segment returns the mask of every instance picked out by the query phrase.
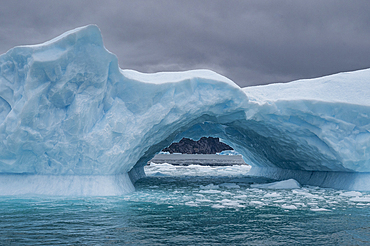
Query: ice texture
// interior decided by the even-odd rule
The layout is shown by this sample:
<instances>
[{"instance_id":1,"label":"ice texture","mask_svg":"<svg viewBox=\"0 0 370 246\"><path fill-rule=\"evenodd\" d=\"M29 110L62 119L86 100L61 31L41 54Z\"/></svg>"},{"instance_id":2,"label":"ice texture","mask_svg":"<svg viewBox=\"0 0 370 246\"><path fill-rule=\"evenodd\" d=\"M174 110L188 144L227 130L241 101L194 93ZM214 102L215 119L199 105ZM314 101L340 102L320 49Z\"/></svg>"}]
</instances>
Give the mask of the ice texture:
<instances>
[{"instance_id":1,"label":"ice texture","mask_svg":"<svg viewBox=\"0 0 370 246\"><path fill-rule=\"evenodd\" d=\"M105 49L100 31L96 25L89 25L68 32L48 42L37 45L15 47L0 57L0 185L28 186L29 193L46 194L59 194L57 185L64 182L65 194L88 194L86 180L104 180L100 177L109 177L113 192L101 190L101 195L124 193L133 189L128 174L133 182L144 175L143 167L155 154L172 143L186 137L196 140L204 136L218 137L242 155L247 164L253 165L252 173L278 179L296 179L299 183L347 189L370 190L370 118L370 69L337 74L316 79L295 81L290 83L241 88L225 77L209 70L200 70L147 74L119 68L116 56ZM77 176L85 176L75 182Z\"/></svg>"}]
</instances>

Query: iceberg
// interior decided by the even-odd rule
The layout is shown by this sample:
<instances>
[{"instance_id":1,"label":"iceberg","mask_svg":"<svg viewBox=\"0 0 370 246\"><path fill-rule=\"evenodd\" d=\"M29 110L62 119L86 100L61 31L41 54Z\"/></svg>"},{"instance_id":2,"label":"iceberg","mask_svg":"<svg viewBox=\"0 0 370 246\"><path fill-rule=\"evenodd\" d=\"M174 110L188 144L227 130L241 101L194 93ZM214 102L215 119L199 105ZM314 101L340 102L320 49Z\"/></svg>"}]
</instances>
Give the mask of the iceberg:
<instances>
[{"instance_id":1,"label":"iceberg","mask_svg":"<svg viewBox=\"0 0 370 246\"><path fill-rule=\"evenodd\" d=\"M105 48L99 28L93 24L73 30L42 44L16 47L0 56L0 194L108 195L123 194L134 190L132 183L145 175L143 168L154 155L172 143L186 137L196 140L204 136L218 137L243 156L244 160L253 167L250 173L279 180L294 179L303 184L358 190L370 190L370 97L370 69L337 74L315 79L294 81L289 83L241 88L229 79L210 70L199 70L146 74L131 70L119 68L117 57Z\"/></svg>"}]
</instances>

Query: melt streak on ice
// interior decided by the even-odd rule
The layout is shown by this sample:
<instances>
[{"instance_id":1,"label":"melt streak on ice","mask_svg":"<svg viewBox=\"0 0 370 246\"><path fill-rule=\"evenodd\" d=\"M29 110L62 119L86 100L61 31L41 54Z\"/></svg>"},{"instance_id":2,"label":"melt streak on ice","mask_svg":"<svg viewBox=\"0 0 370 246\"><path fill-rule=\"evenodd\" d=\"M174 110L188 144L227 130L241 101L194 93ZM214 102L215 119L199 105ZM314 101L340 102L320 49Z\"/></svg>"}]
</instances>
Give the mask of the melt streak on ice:
<instances>
[{"instance_id":1,"label":"melt streak on ice","mask_svg":"<svg viewBox=\"0 0 370 246\"><path fill-rule=\"evenodd\" d=\"M11 194L114 195L126 193L134 189L131 182L144 175L143 166L160 150L183 137L197 139L203 136L219 137L244 156L245 161L253 167L250 173L277 179L295 178L300 183L347 189L370 190L370 184L367 180L370 167L370 69L338 74L315 79L295 81L290 83L241 88L229 79L209 70L147 74L119 68L116 56L105 49L98 26L91 25L68 32L48 42L38 45L15 47L0 57L0 194Z\"/></svg>"}]
</instances>

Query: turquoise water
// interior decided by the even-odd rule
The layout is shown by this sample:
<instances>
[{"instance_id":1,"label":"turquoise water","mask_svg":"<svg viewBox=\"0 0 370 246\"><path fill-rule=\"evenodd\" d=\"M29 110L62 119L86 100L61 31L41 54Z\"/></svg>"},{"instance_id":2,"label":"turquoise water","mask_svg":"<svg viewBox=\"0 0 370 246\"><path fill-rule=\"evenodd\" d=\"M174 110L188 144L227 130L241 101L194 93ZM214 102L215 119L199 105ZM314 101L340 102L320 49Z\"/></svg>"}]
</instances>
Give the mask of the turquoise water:
<instances>
[{"instance_id":1,"label":"turquoise water","mask_svg":"<svg viewBox=\"0 0 370 246\"><path fill-rule=\"evenodd\" d=\"M245 167L221 167L208 168L198 166L188 167L177 167L169 165L159 166L153 165L146 170L149 176L136 183L136 192L120 197L0 197L0 245L216 245L370 245L370 194L365 192L352 192L314 187L304 187L292 190L275 190L253 189L248 186L252 182L268 182L268 180L248 178L240 174Z\"/></svg>"}]
</instances>

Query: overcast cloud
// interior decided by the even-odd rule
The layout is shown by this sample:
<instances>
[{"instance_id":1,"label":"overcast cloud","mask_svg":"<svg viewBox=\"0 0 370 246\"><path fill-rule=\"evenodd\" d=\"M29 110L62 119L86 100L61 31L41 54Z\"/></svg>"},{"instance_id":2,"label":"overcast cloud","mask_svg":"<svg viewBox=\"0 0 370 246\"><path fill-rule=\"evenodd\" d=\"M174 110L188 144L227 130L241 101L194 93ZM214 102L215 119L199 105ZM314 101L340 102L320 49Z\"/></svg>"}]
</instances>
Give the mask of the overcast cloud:
<instances>
[{"instance_id":1,"label":"overcast cloud","mask_svg":"<svg viewBox=\"0 0 370 246\"><path fill-rule=\"evenodd\" d=\"M198 1L116 1L112 0L94 1L65 0L61 1L4 1L0 0L0 54L17 45L42 43L70 29L89 24L96 24L100 27L106 48L118 56L120 67L133 69L143 72L176 71L203 68L211 69L228 77L241 86L291 81L296 79L316 77L344 71L370 68L370 1L313 0L231 1L220 0Z\"/></svg>"}]
</instances>

